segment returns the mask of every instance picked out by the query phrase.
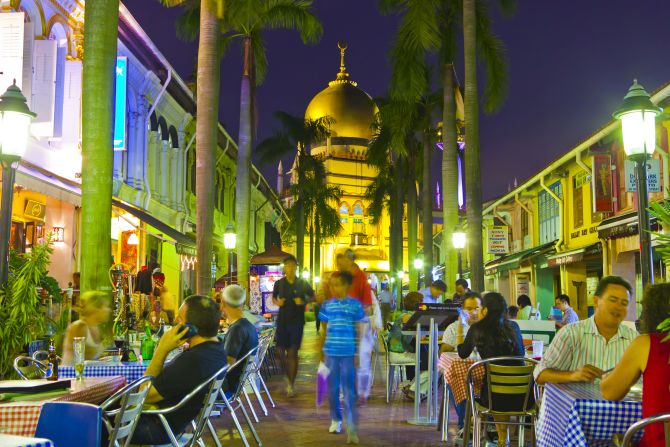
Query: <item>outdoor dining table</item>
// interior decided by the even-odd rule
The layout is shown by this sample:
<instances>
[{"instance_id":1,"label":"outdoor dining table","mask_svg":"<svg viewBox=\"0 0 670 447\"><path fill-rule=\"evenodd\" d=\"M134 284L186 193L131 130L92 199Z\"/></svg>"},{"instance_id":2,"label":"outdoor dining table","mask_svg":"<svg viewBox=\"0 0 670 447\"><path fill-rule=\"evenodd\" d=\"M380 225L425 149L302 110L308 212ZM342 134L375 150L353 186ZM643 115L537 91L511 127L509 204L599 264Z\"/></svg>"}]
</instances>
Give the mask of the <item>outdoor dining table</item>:
<instances>
[{"instance_id":1,"label":"outdoor dining table","mask_svg":"<svg viewBox=\"0 0 670 447\"><path fill-rule=\"evenodd\" d=\"M87 362L84 371L84 377L102 377L121 376L125 377L128 383L130 383L144 376L148 361L146 362L120 362L116 363L106 362ZM73 365L61 365L59 368L59 376L63 378L75 378L75 371Z\"/></svg>"},{"instance_id":2,"label":"outdoor dining table","mask_svg":"<svg viewBox=\"0 0 670 447\"><path fill-rule=\"evenodd\" d=\"M0 447L54 447L53 442L47 439L43 438L36 438L20 436L0 434Z\"/></svg>"},{"instance_id":3,"label":"outdoor dining table","mask_svg":"<svg viewBox=\"0 0 670 447\"><path fill-rule=\"evenodd\" d=\"M42 406L46 402L79 402L95 404L100 404L108 397L127 384L126 378L122 376L106 377L85 378L81 381L72 380L71 388L56 392L42 393L31 396L22 397L19 401L0 403L0 434L8 434L20 436L34 436Z\"/></svg>"},{"instance_id":4,"label":"outdoor dining table","mask_svg":"<svg viewBox=\"0 0 670 447\"><path fill-rule=\"evenodd\" d=\"M536 430L537 440L538 445L550 447L609 446L614 434L623 434L632 424L641 419L642 414L641 393L636 388L621 401L607 401L601 395L599 382L584 383L546 384Z\"/></svg>"}]
</instances>

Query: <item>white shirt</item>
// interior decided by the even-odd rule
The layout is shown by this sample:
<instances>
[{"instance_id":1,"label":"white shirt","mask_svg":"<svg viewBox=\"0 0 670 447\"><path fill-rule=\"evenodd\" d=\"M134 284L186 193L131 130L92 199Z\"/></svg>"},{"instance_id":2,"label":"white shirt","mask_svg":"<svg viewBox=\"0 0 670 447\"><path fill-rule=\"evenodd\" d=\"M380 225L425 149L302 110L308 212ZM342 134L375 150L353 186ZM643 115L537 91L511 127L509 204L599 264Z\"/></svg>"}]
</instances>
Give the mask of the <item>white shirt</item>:
<instances>
[{"instance_id":1,"label":"white shirt","mask_svg":"<svg viewBox=\"0 0 670 447\"><path fill-rule=\"evenodd\" d=\"M430 287L426 287L426 288L420 290L419 292L424 296L423 303L431 304L438 303L441 301L440 296L436 298L431 295Z\"/></svg>"},{"instance_id":2,"label":"white shirt","mask_svg":"<svg viewBox=\"0 0 670 447\"><path fill-rule=\"evenodd\" d=\"M443 343L456 348L458 344L458 327L461 323L460 318L458 320L450 324L445 330L443 334L442 341ZM463 337L466 336L470 326L466 323L463 328Z\"/></svg>"}]
</instances>

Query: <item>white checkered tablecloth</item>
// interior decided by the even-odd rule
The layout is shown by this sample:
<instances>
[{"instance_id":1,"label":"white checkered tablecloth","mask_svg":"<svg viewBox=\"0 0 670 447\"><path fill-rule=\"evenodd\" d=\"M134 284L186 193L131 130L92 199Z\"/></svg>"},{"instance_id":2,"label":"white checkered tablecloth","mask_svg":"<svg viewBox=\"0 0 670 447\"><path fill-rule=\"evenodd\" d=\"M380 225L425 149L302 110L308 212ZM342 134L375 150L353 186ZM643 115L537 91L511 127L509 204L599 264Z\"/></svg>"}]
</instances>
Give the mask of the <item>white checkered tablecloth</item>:
<instances>
[{"instance_id":1,"label":"white checkered tablecloth","mask_svg":"<svg viewBox=\"0 0 670 447\"><path fill-rule=\"evenodd\" d=\"M47 439L41 438L34 438L19 436L10 435L6 435L0 434L0 447L54 447L53 442Z\"/></svg>"},{"instance_id":2,"label":"white checkered tablecloth","mask_svg":"<svg viewBox=\"0 0 670 447\"><path fill-rule=\"evenodd\" d=\"M99 404L127 384L126 379L122 376L108 377L86 378L81 383L73 380L70 391L64 394L45 400L12 402L0 404L0 434L8 434L22 436L34 436L43 403L49 401L66 401Z\"/></svg>"},{"instance_id":3,"label":"white checkered tablecloth","mask_svg":"<svg viewBox=\"0 0 670 447\"><path fill-rule=\"evenodd\" d=\"M102 377L121 376L125 377L128 383L135 381L143 376L147 367L140 363L125 362L120 364L114 364L104 365L100 364L86 365L84 371L84 377ZM75 378L75 371L73 365L64 365L59 367L59 376L63 378Z\"/></svg>"},{"instance_id":4,"label":"white checkered tablecloth","mask_svg":"<svg viewBox=\"0 0 670 447\"><path fill-rule=\"evenodd\" d=\"M642 413L642 405L639 399L626 399L622 401L608 401L603 399L600 392L599 383L570 383L568 384L546 384L537 427L537 442L539 446L554 447L565 447L608 446L614 434L622 434L634 423L641 419Z\"/></svg>"}]
</instances>

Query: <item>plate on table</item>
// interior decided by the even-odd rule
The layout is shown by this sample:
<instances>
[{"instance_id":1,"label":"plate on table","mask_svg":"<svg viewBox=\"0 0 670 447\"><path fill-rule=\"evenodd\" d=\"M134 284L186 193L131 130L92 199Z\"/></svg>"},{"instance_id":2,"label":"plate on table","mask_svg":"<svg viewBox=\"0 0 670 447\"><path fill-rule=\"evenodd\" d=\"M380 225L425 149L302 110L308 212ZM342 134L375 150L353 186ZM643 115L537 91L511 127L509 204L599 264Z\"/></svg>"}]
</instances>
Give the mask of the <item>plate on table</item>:
<instances>
[{"instance_id":1,"label":"plate on table","mask_svg":"<svg viewBox=\"0 0 670 447\"><path fill-rule=\"evenodd\" d=\"M8 380L0 381L0 393L35 393L70 388L71 384L71 379L65 379L54 381L49 381L45 379L39 379L35 380Z\"/></svg>"}]
</instances>

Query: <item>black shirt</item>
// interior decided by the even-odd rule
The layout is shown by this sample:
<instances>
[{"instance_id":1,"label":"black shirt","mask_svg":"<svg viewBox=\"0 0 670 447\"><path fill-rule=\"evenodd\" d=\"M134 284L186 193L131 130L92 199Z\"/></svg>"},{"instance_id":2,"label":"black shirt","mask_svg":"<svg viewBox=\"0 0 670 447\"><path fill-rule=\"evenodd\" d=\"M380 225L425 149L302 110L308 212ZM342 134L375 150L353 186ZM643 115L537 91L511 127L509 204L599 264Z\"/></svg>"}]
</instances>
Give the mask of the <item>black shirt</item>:
<instances>
[{"instance_id":1,"label":"black shirt","mask_svg":"<svg viewBox=\"0 0 670 447\"><path fill-rule=\"evenodd\" d=\"M258 335L255 327L250 321L245 318L241 318L230 325L225 337L225 348L227 355L236 359L240 359L252 349L258 346ZM224 386L226 391L236 391L240 377L246 363L243 363L234 369L229 371L226 377Z\"/></svg>"},{"instance_id":2,"label":"black shirt","mask_svg":"<svg viewBox=\"0 0 670 447\"><path fill-rule=\"evenodd\" d=\"M185 396L227 364L227 357L223 342L207 341L184 351L167 364L154 380L153 385L164 399L156 404L162 409L176 404ZM181 432L193 418L197 416L198 412L201 408L207 388L205 388L182 407L166 416L167 421L175 433Z\"/></svg>"},{"instance_id":3,"label":"black shirt","mask_svg":"<svg viewBox=\"0 0 670 447\"><path fill-rule=\"evenodd\" d=\"M305 305L307 301L312 299L314 292L311 286L305 281L296 277L293 283L289 283L285 276L279 280L275 282L273 292L273 298L285 298L286 300L284 305L280 307L277 319L277 324L296 323L304 324L304 319ZM302 305L298 305L294 302L297 297L303 300Z\"/></svg>"},{"instance_id":4,"label":"black shirt","mask_svg":"<svg viewBox=\"0 0 670 447\"><path fill-rule=\"evenodd\" d=\"M522 336L520 329L516 322L506 320L505 324L513 330L515 341L515 347L508 343L500 343L500 338L495 334L487 334L480 322L474 323L469 329L465 338L464 342L457 347L458 353L461 358L467 358L472 352L475 347L476 347L481 358L484 359L501 356L524 356L524 350ZM477 343L477 340L487 340L487 343ZM498 342L492 342L495 338Z\"/></svg>"}]
</instances>

